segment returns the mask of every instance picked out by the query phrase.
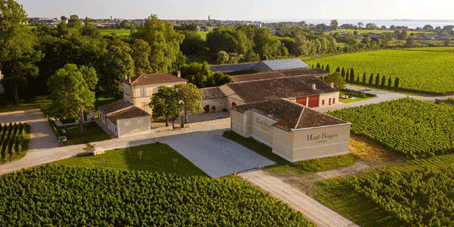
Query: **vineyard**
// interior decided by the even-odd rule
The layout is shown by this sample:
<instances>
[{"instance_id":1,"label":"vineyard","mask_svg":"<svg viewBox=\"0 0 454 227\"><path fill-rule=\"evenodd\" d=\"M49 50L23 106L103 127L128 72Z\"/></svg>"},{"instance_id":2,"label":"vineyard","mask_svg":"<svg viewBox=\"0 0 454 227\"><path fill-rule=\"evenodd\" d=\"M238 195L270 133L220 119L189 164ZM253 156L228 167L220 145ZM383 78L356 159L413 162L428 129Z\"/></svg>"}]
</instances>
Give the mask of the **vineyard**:
<instances>
[{"instance_id":1,"label":"vineyard","mask_svg":"<svg viewBox=\"0 0 454 227\"><path fill-rule=\"evenodd\" d=\"M393 151L401 154L405 156L431 156L449 153L453 153L454 145L454 108L444 106L408 98L358 107L346 108L328 113L346 121L352 122L351 133L361 135L374 140Z\"/></svg>"},{"instance_id":2,"label":"vineyard","mask_svg":"<svg viewBox=\"0 0 454 227\"><path fill-rule=\"evenodd\" d=\"M181 177L174 175L151 173L140 171L123 171L100 168L94 169L75 167L46 165L37 168L27 169L6 176L0 180L0 211L1 217L0 226L140 226L312 226L300 213L292 210L289 206L278 201L249 183L235 178L219 179L211 179L204 177Z\"/></svg>"},{"instance_id":3,"label":"vineyard","mask_svg":"<svg viewBox=\"0 0 454 227\"><path fill-rule=\"evenodd\" d=\"M392 171L390 172L376 172L358 177L353 177L348 180L349 185L357 192L369 199L401 221L409 226L454 226L454 189L454 167L435 169L432 168L423 170L403 172Z\"/></svg>"},{"instance_id":4,"label":"vineyard","mask_svg":"<svg viewBox=\"0 0 454 227\"><path fill-rule=\"evenodd\" d=\"M385 50L346 54L313 60L307 64L316 65L319 63L325 67L329 64L330 71L334 72L338 67L348 69L354 68L356 78L359 76L359 82L362 84L364 72L366 79L365 83L368 84L369 78L373 73L374 80L378 73L382 79L383 75L387 81L390 77L392 81L392 86L394 86L395 78L399 78L399 83L398 87L402 89L425 93L442 94L454 93L454 68L451 64L454 60L454 48L443 47L441 48L421 48L397 50Z\"/></svg>"},{"instance_id":5,"label":"vineyard","mask_svg":"<svg viewBox=\"0 0 454 227\"><path fill-rule=\"evenodd\" d=\"M27 124L18 123L20 124L15 123L13 124L12 123L8 124L0 125L0 144L1 160L4 161L13 159L16 156L27 146L28 140L28 134L30 130L30 126Z\"/></svg>"}]
</instances>

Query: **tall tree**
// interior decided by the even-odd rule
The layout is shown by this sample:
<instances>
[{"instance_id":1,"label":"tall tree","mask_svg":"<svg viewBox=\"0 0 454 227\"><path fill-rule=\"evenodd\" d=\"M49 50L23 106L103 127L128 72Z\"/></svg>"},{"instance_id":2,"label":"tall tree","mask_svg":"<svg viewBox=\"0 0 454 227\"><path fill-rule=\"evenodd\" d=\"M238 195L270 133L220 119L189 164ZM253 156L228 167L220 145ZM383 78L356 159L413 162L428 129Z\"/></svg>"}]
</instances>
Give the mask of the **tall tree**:
<instances>
[{"instance_id":1,"label":"tall tree","mask_svg":"<svg viewBox=\"0 0 454 227\"><path fill-rule=\"evenodd\" d=\"M194 115L198 113L203 112L203 108L200 102L203 98L204 96L203 92L198 89L194 84L189 83L185 84L181 84L174 86L177 91L178 98L181 100L182 109L184 112L185 123L189 122L188 121L187 117L189 112L190 113Z\"/></svg>"},{"instance_id":2,"label":"tall tree","mask_svg":"<svg viewBox=\"0 0 454 227\"><path fill-rule=\"evenodd\" d=\"M156 120L161 117L164 116L166 120L166 126L168 126L169 119L175 120L179 115L182 107L177 91L174 87L161 86L158 92L153 95L149 104L152 109L152 118Z\"/></svg>"},{"instance_id":3,"label":"tall tree","mask_svg":"<svg viewBox=\"0 0 454 227\"><path fill-rule=\"evenodd\" d=\"M398 77L397 76L394 82L394 87L396 92L397 91L399 86L399 82L400 82Z\"/></svg>"},{"instance_id":4,"label":"tall tree","mask_svg":"<svg viewBox=\"0 0 454 227\"><path fill-rule=\"evenodd\" d=\"M371 86L372 88L373 82L374 75L372 73L369 78L369 86Z\"/></svg>"},{"instance_id":5,"label":"tall tree","mask_svg":"<svg viewBox=\"0 0 454 227\"><path fill-rule=\"evenodd\" d=\"M83 113L94 109L95 95L94 90L98 80L95 69L91 67L83 66L79 68L73 64L67 64L65 67L57 71L48 81L48 86L51 92L50 97L52 100L50 108L52 116L63 119L66 118L74 118L79 119L80 125L80 132L83 133Z\"/></svg>"},{"instance_id":6,"label":"tall tree","mask_svg":"<svg viewBox=\"0 0 454 227\"><path fill-rule=\"evenodd\" d=\"M363 86L365 86L366 80L366 74L364 71L363 76L363 80L362 83L363 81Z\"/></svg>"},{"instance_id":7,"label":"tall tree","mask_svg":"<svg viewBox=\"0 0 454 227\"><path fill-rule=\"evenodd\" d=\"M151 53L151 48L147 42L141 39L136 39L134 42L132 49L132 57L134 62L135 68L135 75L139 75L144 74L151 72L151 69L149 59L150 51Z\"/></svg>"},{"instance_id":8,"label":"tall tree","mask_svg":"<svg viewBox=\"0 0 454 227\"><path fill-rule=\"evenodd\" d=\"M379 88L380 82L380 74L377 74L376 78L375 79L375 87L378 88Z\"/></svg>"},{"instance_id":9,"label":"tall tree","mask_svg":"<svg viewBox=\"0 0 454 227\"><path fill-rule=\"evenodd\" d=\"M340 90L344 88L345 86L345 81L343 77L337 72L332 73L334 74L328 76L326 80L327 83L334 83L335 88Z\"/></svg>"},{"instance_id":10,"label":"tall tree","mask_svg":"<svg viewBox=\"0 0 454 227\"><path fill-rule=\"evenodd\" d=\"M126 77L130 77L134 76L134 61L131 55L132 51L128 44L122 42L115 45L111 45L108 49L108 53L106 57L106 62L103 79L101 83L105 88L108 94L113 95L118 99L122 97L123 91L123 87L122 82Z\"/></svg>"},{"instance_id":11,"label":"tall tree","mask_svg":"<svg viewBox=\"0 0 454 227\"><path fill-rule=\"evenodd\" d=\"M27 78L38 75L38 68L33 64L41 58L41 52L35 51L36 38L26 26L27 16L22 6L13 0L0 0L0 70L5 78L1 82L8 93L11 93L16 104L19 102L19 88L27 86Z\"/></svg>"},{"instance_id":12,"label":"tall tree","mask_svg":"<svg viewBox=\"0 0 454 227\"><path fill-rule=\"evenodd\" d=\"M386 79L385 75L384 77L383 75L381 83L381 88L384 89L385 89Z\"/></svg>"},{"instance_id":13,"label":"tall tree","mask_svg":"<svg viewBox=\"0 0 454 227\"><path fill-rule=\"evenodd\" d=\"M333 19L335 20L331 20L330 26L334 29L332 30L337 30L338 29L338 25L339 25L337 20Z\"/></svg>"},{"instance_id":14,"label":"tall tree","mask_svg":"<svg viewBox=\"0 0 454 227\"><path fill-rule=\"evenodd\" d=\"M391 90L392 86L392 79L390 76L388 79L388 90Z\"/></svg>"},{"instance_id":15,"label":"tall tree","mask_svg":"<svg viewBox=\"0 0 454 227\"><path fill-rule=\"evenodd\" d=\"M183 41L184 37L185 36L173 30L173 25L164 21L158 19L157 15L151 15L145 22L136 32L131 34L131 36L134 40L137 39L141 39L145 41L149 44L151 48L151 52L149 56L149 60L151 68L155 72L167 72L176 60L180 51L180 45Z\"/></svg>"}]
</instances>

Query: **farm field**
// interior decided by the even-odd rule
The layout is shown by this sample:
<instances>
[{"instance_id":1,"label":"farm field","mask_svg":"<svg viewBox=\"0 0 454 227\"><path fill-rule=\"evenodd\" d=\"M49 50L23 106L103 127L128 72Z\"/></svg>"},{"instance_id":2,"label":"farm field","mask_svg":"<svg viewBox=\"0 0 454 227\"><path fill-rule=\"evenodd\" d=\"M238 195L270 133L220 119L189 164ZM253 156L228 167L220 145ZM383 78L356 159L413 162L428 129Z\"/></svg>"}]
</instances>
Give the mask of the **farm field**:
<instances>
[{"instance_id":1,"label":"farm field","mask_svg":"<svg viewBox=\"0 0 454 227\"><path fill-rule=\"evenodd\" d=\"M113 33L117 35L118 36L129 36L131 32L131 30L127 29L99 29L101 36L109 36Z\"/></svg>"},{"instance_id":2,"label":"farm field","mask_svg":"<svg viewBox=\"0 0 454 227\"><path fill-rule=\"evenodd\" d=\"M312 64L330 65L330 69L334 70L338 67L353 68L357 76L366 73L366 81L368 81L371 74L383 76L392 78L392 86L394 86L394 80L397 76L400 80L398 88L402 89L425 93L442 94L454 93L454 67L449 63L454 61L454 47L438 47L434 48L424 48L393 50L384 50L345 54L318 59L308 62Z\"/></svg>"},{"instance_id":3,"label":"farm field","mask_svg":"<svg viewBox=\"0 0 454 227\"><path fill-rule=\"evenodd\" d=\"M273 198L263 191L249 183L236 178L211 179L204 177L181 177L176 175L152 173L141 171L122 171L110 169L74 167L47 165L10 174L0 179L0 211L2 215L0 226L40 225L61 226L77 225L96 226L249 226L312 226L301 213L293 211L289 206Z\"/></svg>"},{"instance_id":4,"label":"farm field","mask_svg":"<svg viewBox=\"0 0 454 227\"><path fill-rule=\"evenodd\" d=\"M23 151L26 151L28 148L29 135L30 131L30 126L27 124L18 123L20 124L15 123L13 124L12 123L8 124L0 125L0 156L1 158L0 163L18 158L24 155Z\"/></svg>"},{"instance_id":5,"label":"farm field","mask_svg":"<svg viewBox=\"0 0 454 227\"><path fill-rule=\"evenodd\" d=\"M364 106L340 109L327 113L336 117L352 123L351 132L356 135L364 136L377 142L387 148L402 155L412 157L420 157L440 155L453 152L454 146L454 108L446 106L417 100L409 98L396 100Z\"/></svg>"}]
</instances>

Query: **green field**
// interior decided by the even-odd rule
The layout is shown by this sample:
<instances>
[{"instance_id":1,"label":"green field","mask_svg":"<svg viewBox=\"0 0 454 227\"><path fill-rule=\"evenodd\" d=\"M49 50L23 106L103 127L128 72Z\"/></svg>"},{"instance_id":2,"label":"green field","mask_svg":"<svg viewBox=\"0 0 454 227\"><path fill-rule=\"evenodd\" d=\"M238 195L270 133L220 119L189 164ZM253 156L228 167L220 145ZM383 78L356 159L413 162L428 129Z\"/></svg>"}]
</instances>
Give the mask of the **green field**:
<instances>
[{"instance_id":1,"label":"green field","mask_svg":"<svg viewBox=\"0 0 454 227\"><path fill-rule=\"evenodd\" d=\"M249 183L236 178L212 179L204 177L183 177L172 174L162 174L139 171L124 171L102 168L91 168L47 165L9 174L0 179L0 226L313 226L303 216L300 212L296 212L289 206L273 198L268 194Z\"/></svg>"},{"instance_id":2,"label":"green field","mask_svg":"<svg viewBox=\"0 0 454 227\"><path fill-rule=\"evenodd\" d=\"M51 163L54 165L63 165L87 167L110 168L121 170L134 170L163 173L170 173L185 176L203 176L207 177L208 175L172 148L166 144L150 144L139 146L119 149L107 151L102 155L95 156L91 155L87 155L79 157L75 157L58 161ZM174 169L174 160L176 161Z\"/></svg>"},{"instance_id":3,"label":"green field","mask_svg":"<svg viewBox=\"0 0 454 227\"><path fill-rule=\"evenodd\" d=\"M409 98L408 98L357 107L346 108L329 112L329 114L341 119L352 123L351 132L354 134L364 136L377 142L390 150L405 156L415 157L422 156L431 156L452 153L454 149L454 108Z\"/></svg>"},{"instance_id":4,"label":"green field","mask_svg":"<svg viewBox=\"0 0 454 227\"><path fill-rule=\"evenodd\" d=\"M113 33L117 35L115 36L122 36L126 37L130 35L131 31L132 30L126 29L99 29L101 36L109 36Z\"/></svg>"},{"instance_id":5,"label":"green field","mask_svg":"<svg viewBox=\"0 0 454 227\"><path fill-rule=\"evenodd\" d=\"M308 62L312 64L330 65L330 69L334 70L338 67L353 68L357 76L366 72L367 78L367 82L371 74L383 76L387 78L391 77L394 85L394 80L397 76L400 79L399 88L418 92L438 94L448 94L454 92L454 67L451 66L454 61L454 48L444 47L440 48L423 48L396 50L383 50L357 53L345 54L318 59Z\"/></svg>"}]
</instances>

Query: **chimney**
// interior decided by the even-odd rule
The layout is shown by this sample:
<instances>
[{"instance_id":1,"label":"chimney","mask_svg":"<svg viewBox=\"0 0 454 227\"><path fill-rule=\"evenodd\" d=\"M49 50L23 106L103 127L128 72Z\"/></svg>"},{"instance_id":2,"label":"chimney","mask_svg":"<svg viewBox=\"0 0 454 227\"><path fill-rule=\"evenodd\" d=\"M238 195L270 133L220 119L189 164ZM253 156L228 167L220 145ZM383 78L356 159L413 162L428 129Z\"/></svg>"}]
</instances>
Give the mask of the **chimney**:
<instances>
[{"instance_id":1,"label":"chimney","mask_svg":"<svg viewBox=\"0 0 454 227\"><path fill-rule=\"evenodd\" d=\"M332 81L330 84L331 89L332 88L334 88L334 83Z\"/></svg>"},{"instance_id":2,"label":"chimney","mask_svg":"<svg viewBox=\"0 0 454 227\"><path fill-rule=\"evenodd\" d=\"M128 79L130 85L131 83L131 77L129 75Z\"/></svg>"},{"instance_id":3,"label":"chimney","mask_svg":"<svg viewBox=\"0 0 454 227\"><path fill-rule=\"evenodd\" d=\"M313 90L316 90L316 84L314 83L315 84L311 84Z\"/></svg>"},{"instance_id":4,"label":"chimney","mask_svg":"<svg viewBox=\"0 0 454 227\"><path fill-rule=\"evenodd\" d=\"M177 77L181 77L181 71L178 71L177 73Z\"/></svg>"}]
</instances>

